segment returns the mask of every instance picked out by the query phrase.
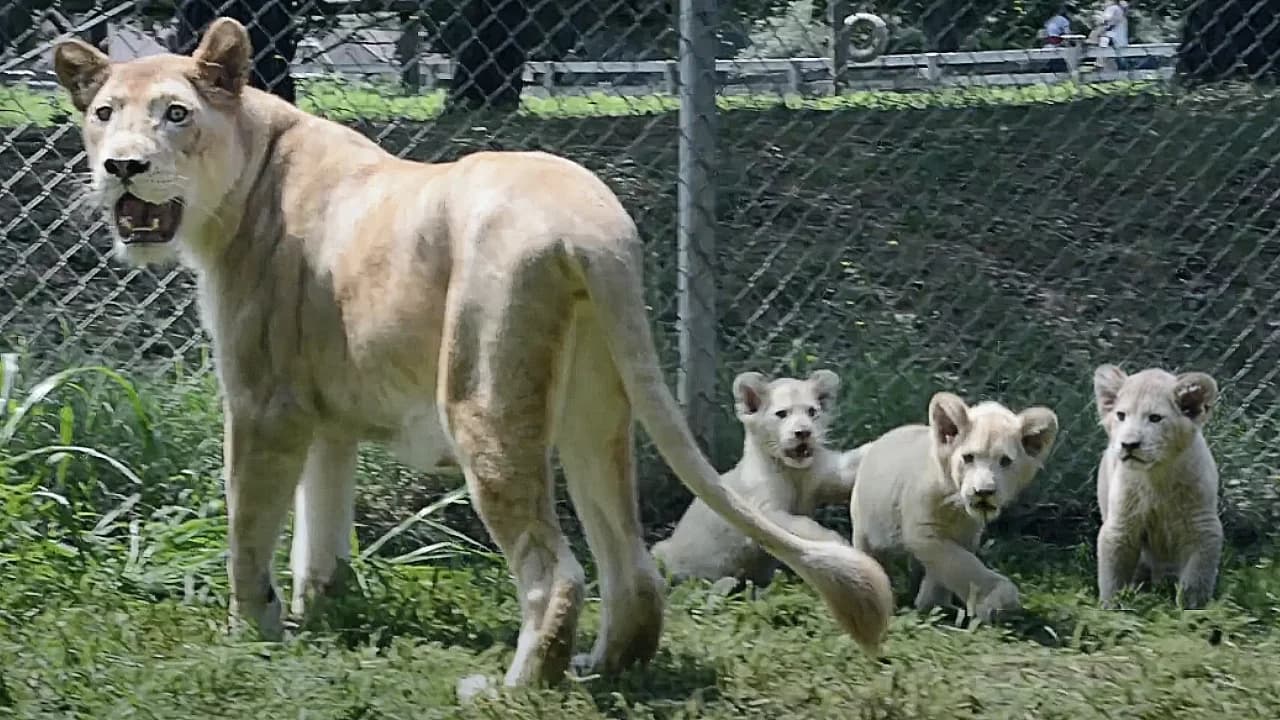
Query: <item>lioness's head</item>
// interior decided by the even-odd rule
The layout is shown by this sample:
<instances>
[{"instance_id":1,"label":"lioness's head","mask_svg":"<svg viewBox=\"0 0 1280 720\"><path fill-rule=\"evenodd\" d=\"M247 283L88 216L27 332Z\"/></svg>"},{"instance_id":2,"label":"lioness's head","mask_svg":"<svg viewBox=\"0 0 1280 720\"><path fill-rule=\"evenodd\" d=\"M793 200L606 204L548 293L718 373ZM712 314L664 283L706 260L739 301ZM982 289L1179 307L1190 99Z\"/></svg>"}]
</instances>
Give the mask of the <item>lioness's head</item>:
<instances>
[{"instance_id":1,"label":"lioness's head","mask_svg":"<svg viewBox=\"0 0 1280 720\"><path fill-rule=\"evenodd\" d=\"M171 260L179 246L195 242L246 164L246 152L236 130L235 116L250 67L251 43L245 28L233 19L222 18L212 23L192 57L164 54L115 63L91 45L76 39L60 42L54 50L54 66L59 83L68 92L74 106L83 113L82 130L94 195L106 212L118 254L135 263Z\"/></svg>"},{"instance_id":2,"label":"lioness's head","mask_svg":"<svg viewBox=\"0 0 1280 720\"><path fill-rule=\"evenodd\" d=\"M733 384L737 417L743 424L749 440L753 440L772 457L793 468L808 468L813 461L816 449L823 446L840 381L839 376L829 370L816 370L807 379L781 378L770 381L759 372L744 372L736 377Z\"/></svg>"},{"instance_id":3,"label":"lioness's head","mask_svg":"<svg viewBox=\"0 0 1280 720\"><path fill-rule=\"evenodd\" d=\"M946 480L953 484L965 511L974 518L987 522L995 519L1006 505L1018 496L1030 483L1048 455L1058 432L1058 418L1051 409L1039 406L1028 408L1016 414L999 403L987 401L971 407L955 394L940 391L932 397L929 406L929 420L936 453Z\"/></svg>"},{"instance_id":4,"label":"lioness's head","mask_svg":"<svg viewBox=\"0 0 1280 720\"><path fill-rule=\"evenodd\" d=\"M1191 372L1178 375L1156 368L1148 369L1129 375L1115 365L1105 364L1096 368L1093 379L1096 404L1101 423L1108 433L1108 450L1117 454L1121 462L1130 467L1150 467L1175 456L1185 449L1204 426L1218 397L1217 382L1203 372Z\"/></svg>"}]
</instances>

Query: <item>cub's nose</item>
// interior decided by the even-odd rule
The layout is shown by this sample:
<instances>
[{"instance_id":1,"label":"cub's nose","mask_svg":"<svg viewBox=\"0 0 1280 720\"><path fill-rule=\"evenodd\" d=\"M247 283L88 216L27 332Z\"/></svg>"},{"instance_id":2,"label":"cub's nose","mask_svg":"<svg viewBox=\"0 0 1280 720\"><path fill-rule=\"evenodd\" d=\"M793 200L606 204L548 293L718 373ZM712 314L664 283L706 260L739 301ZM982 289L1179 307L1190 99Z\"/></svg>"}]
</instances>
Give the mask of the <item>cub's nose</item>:
<instances>
[{"instance_id":1,"label":"cub's nose","mask_svg":"<svg viewBox=\"0 0 1280 720\"><path fill-rule=\"evenodd\" d=\"M996 491L994 488L983 488L974 490L974 495L976 498L983 499L989 498L995 495Z\"/></svg>"},{"instance_id":2,"label":"cub's nose","mask_svg":"<svg viewBox=\"0 0 1280 720\"><path fill-rule=\"evenodd\" d=\"M1124 451L1131 452L1138 449L1140 446L1140 442L1134 442L1122 441L1121 446Z\"/></svg>"},{"instance_id":3,"label":"cub's nose","mask_svg":"<svg viewBox=\"0 0 1280 720\"><path fill-rule=\"evenodd\" d=\"M146 161L135 159L124 159L108 158L102 163L106 172L122 180L127 180L135 176L146 172L150 168L150 163Z\"/></svg>"},{"instance_id":4,"label":"cub's nose","mask_svg":"<svg viewBox=\"0 0 1280 720\"><path fill-rule=\"evenodd\" d=\"M802 430L804 429L794 431L795 438L803 440L810 438L813 433L809 430Z\"/></svg>"}]
</instances>

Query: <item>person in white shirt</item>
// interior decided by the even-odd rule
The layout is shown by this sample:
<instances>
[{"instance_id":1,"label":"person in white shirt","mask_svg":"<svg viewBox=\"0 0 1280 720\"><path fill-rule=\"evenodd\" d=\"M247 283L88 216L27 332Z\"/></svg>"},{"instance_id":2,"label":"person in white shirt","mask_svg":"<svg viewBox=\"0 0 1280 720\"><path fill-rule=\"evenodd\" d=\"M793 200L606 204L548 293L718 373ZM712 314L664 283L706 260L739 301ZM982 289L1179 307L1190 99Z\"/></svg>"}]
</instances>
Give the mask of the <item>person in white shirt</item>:
<instances>
[{"instance_id":1,"label":"person in white shirt","mask_svg":"<svg viewBox=\"0 0 1280 720\"><path fill-rule=\"evenodd\" d=\"M1104 36L1110 38L1110 45L1122 47L1129 45L1128 22L1127 13L1129 4L1120 0L1108 0L1102 13L1102 22L1104 26Z\"/></svg>"}]
</instances>

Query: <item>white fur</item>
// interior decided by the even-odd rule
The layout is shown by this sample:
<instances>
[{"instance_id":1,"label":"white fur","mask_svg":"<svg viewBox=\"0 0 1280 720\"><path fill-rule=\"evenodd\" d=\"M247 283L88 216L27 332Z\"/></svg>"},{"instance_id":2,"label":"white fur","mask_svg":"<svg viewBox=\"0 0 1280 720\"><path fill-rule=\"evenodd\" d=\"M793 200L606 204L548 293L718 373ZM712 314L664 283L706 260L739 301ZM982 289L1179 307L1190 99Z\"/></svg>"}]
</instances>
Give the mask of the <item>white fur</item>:
<instances>
[{"instance_id":1,"label":"white fur","mask_svg":"<svg viewBox=\"0 0 1280 720\"><path fill-rule=\"evenodd\" d=\"M1095 399L1101 423L1107 431L1108 443L1100 461L1097 478L1097 497L1103 521L1097 538L1099 598L1104 607L1114 606L1117 590L1137 582L1176 575L1181 605L1190 609L1202 608L1213 595L1223 543L1223 530L1218 514L1218 470L1202 433L1218 393L1215 380L1202 373L1173 374L1160 369L1147 369L1130 376L1114 365L1102 365L1094 373Z\"/></svg>"},{"instance_id":2,"label":"white fur","mask_svg":"<svg viewBox=\"0 0 1280 720\"><path fill-rule=\"evenodd\" d=\"M1002 612L1020 607L1018 589L1008 578L986 567L975 554L985 527L1032 482L1057 436L1057 416L1046 407L1033 407L1016 414L997 402L983 402L971 408L952 393L937 393L929 406L930 425L901 426L856 449L846 463L857 463L851 502L854 547L883 560L887 554L907 552L924 566L925 573L914 604L921 611L948 603L952 595L959 596L971 613L988 622Z\"/></svg>"},{"instance_id":3,"label":"white fur","mask_svg":"<svg viewBox=\"0 0 1280 720\"><path fill-rule=\"evenodd\" d=\"M796 534L816 540L845 541L837 534L809 518L821 503L846 500L852 487L852 472L842 474L841 455L825 445L840 378L830 370L817 370L807 379L780 378L768 383L762 374L751 372L739 375L733 383L737 415L744 427L744 442L741 460L721 477L723 483ZM765 587L770 581L779 564L770 554L715 513L702 501L695 498L668 539L656 543L651 551L676 581L694 577L716 581L729 576ZM802 443L813 450L809 458L799 458L787 455Z\"/></svg>"}]
</instances>

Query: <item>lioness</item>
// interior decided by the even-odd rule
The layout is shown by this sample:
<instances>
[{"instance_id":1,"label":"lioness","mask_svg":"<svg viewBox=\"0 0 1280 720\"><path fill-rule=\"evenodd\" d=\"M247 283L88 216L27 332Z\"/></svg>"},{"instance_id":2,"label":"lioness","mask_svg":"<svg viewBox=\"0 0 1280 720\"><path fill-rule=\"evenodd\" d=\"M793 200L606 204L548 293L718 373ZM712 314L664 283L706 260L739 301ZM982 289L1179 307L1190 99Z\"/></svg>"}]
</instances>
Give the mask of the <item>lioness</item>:
<instances>
[{"instance_id":1,"label":"lioness","mask_svg":"<svg viewBox=\"0 0 1280 720\"><path fill-rule=\"evenodd\" d=\"M1105 364L1096 369L1093 378L1097 412L1109 439L1097 471L1097 497L1103 522L1097 538L1098 594L1103 607L1114 607L1115 593L1124 586L1175 575L1181 606L1190 609L1201 609L1213 595L1223 543L1223 530L1218 514L1218 470L1202 432L1219 393L1215 379L1202 372L1175 375L1157 367L1129 375L1115 365Z\"/></svg>"},{"instance_id":2,"label":"lioness","mask_svg":"<svg viewBox=\"0 0 1280 720\"><path fill-rule=\"evenodd\" d=\"M558 448L574 503L602 573L603 618L586 669L610 672L654 656L661 629L665 585L641 537L634 473L633 411L676 474L714 509L813 584L842 627L868 651L877 648L885 625L877 580L864 575L865 559L847 545L798 537L721 485L716 471L699 451L660 371L643 303L640 242L635 225L612 191L592 172L566 159L539 152L480 152L451 163L428 164L398 159L358 133L246 85L252 46L243 25L223 17L211 24L191 57L162 54L119 63L78 39L58 43L54 59L58 79L83 117L82 131L94 189L125 258L142 263L179 257L196 271L202 317L212 336L225 413L225 468L229 520L231 617L256 625L268 638L280 635L282 610L270 561L292 499L296 501L292 610L299 615L348 555L357 442L369 438L411 446L419 465L460 464L475 508L508 561L518 592L523 620L506 685L561 678L569 663L585 580L554 513L549 449Z\"/></svg>"},{"instance_id":3,"label":"lioness","mask_svg":"<svg viewBox=\"0 0 1280 720\"><path fill-rule=\"evenodd\" d=\"M842 473L841 454L828 448L825 441L840 382L838 374L821 368L805 379L780 378L770 381L759 372L743 372L733 382L736 415L745 428L742 456L736 466L721 476L721 481L792 532L814 540L830 539L843 543L843 537L808 517L824 502L846 502L852 487L852 473ZM760 588L770 583L778 562L758 544L734 528L696 497L679 521L670 537L653 545L652 553L676 581L693 578L717 581L727 577L748 580ZM888 579L869 557L863 573L888 587ZM886 617L893 607L885 606Z\"/></svg>"},{"instance_id":4,"label":"lioness","mask_svg":"<svg viewBox=\"0 0 1280 720\"><path fill-rule=\"evenodd\" d=\"M1001 612L1020 607L1018 590L1010 579L986 567L975 554L985 527L1030 484L1053 446L1058 430L1057 415L1049 408L1037 406L1015 413L999 403L989 401L970 407L957 395L940 391L931 398L928 409L929 425L907 425L896 428L851 452L858 453L850 510L853 527L853 546L883 561L887 553L905 550L923 565L925 571L914 605L921 611L948 604L952 595L961 597L970 613L989 623Z\"/></svg>"}]
</instances>

